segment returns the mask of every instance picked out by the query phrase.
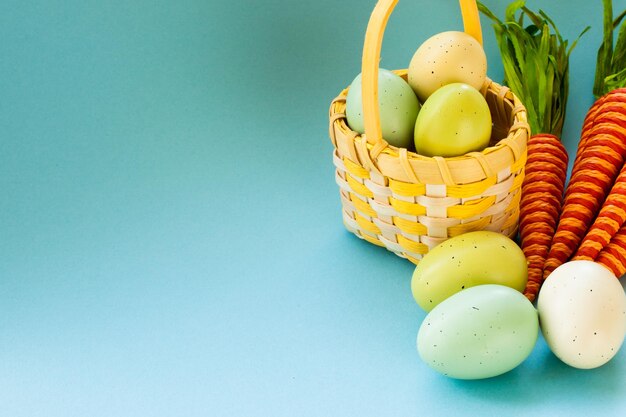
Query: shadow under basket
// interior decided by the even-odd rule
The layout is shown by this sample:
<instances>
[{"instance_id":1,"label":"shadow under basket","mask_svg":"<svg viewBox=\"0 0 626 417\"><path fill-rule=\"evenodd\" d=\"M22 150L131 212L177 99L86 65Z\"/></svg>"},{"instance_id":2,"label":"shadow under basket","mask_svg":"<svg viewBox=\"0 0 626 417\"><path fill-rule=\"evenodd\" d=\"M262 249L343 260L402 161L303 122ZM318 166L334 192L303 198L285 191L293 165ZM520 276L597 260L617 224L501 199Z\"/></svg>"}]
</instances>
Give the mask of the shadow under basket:
<instances>
[{"instance_id":1,"label":"shadow under basket","mask_svg":"<svg viewBox=\"0 0 626 417\"><path fill-rule=\"evenodd\" d=\"M451 237L471 231L486 230L498 232L513 238L517 232L522 182L527 155L526 148L529 131L525 107L509 89L487 79L481 90L489 106L493 122L492 137L489 147L481 151L450 158L428 157L383 143L382 147L367 141L365 136L351 130L347 123L345 113L347 89L332 101L330 108L330 137L335 148L333 157L340 194L345 227L359 237L394 252L416 264L433 247ZM395 70L397 74L406 79L406 70Z\"/></svg>"}]
</instances>

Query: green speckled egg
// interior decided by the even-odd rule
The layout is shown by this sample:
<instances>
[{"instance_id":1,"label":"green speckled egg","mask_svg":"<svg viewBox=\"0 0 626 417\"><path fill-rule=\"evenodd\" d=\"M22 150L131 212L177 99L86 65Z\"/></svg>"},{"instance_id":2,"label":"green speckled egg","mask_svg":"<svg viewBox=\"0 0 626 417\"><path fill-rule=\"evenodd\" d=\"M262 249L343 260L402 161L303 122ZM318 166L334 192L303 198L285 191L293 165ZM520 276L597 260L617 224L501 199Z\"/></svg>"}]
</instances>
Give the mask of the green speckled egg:
<instances>
[{"instance_id":1,"label":"green speckled egg","mask_svg":"<svg viewBox=\"0 0 626 417\"><path fill-rule=\"evenodd\" d=\"M472 151L480 151L487 147L491 138L492 126L492 120L490 110L486 100L480 92L469 85L462 83L453 83L444 86L435 91L425 102L416 120L414 135L416 152L426 156L456 157Z\"/></svg>"},{"instance_id":2,"label":"green speckled egg","mask_svg":"<svg viewBox=\"0 0 626 417\"><path fill-rule=\"evenodd\" d=\"M499 233L490 231L474 231L453 237L441 243L428 252L417 265L412 276L411 287L414 298L422 309L429 311L447 298L466 288L486 284L495 284L508 286L522 292L527 284L527 260L522 250L513 240Z\"/></svg>"},{"instance_id":3,"label":"green speckled egg","mask_svg":"<svg viewBox=\"0 0 626 417\"><path fill-rule=\"evenodd\" d=\"M507 372L518 366L530 355L537 341L539 329L538 316L534 307L523 294L511 288L499 285L490 284L473 287L460 292L442 302L427 315L420 327L417 338L417 349L422 360L437 372L453 378L464 379L479 379L493 377Z\"/></svg>"},{"instance_id":4,"label":"green speckled egg","mask_svg":"<svg viewBox=\"0 0 626 417\"><path fill-rule=\"evenodd\" d=\"M404 79L389 70L379 69L378 82L378 90L380 121L383 138L391 145L404 148L413 149L415 123L420 107L416 94ZM361 134L365 133L363 114L361 79L360 73L350 85L346 100L346 118L351 129Z\"/></svg>"}]
</instances>

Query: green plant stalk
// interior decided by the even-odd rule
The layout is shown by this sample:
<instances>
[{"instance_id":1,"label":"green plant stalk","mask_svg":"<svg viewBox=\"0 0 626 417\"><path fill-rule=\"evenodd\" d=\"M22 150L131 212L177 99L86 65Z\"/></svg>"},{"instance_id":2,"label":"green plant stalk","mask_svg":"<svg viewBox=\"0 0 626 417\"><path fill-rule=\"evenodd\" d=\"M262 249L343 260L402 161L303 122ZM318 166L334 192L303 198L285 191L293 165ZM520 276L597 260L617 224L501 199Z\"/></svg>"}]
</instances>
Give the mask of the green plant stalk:
<instances>
[{"instance_id":1,"label":"green plant stalk","mask_svg":"<svg viewBox=\"0 0 626 417\"><path fill-rule=\"evenodd\" d=\"M613 23L612 0L603 0L603 42L598 50L594 83L593 92L596 97L603 95L605 91L604 80L611 72L611 65L613 50Z\"/></svg>"},{"instance_id":2,"label":"green plant stalk","mask_svg":"<svg viewBox=\"0 0 626 417\"><path fill-rule=\"evenodd\" d=\"M613 9L612 0L603 0L603 40L598 50L595 76L594 81L593 94L597 98L615 89L626 86L626 50L626 22L623 21L626 14L626 10L623 11L613 20ZM615 42L614 35L617 30L617 41Z\"/></svg>"},{"instance_id":3,"label":"green plant stalk","mask_svg":"<svg viewBox=\"0 0 626 417\"><path fill-rule=\"evenodd\" d=\"M531 131L538 133L549 133L560 137L564 123L569 87L569 57L579 39L589 28L585 29L571 45L561 35L552 19L542 11L536 13L527 8L524 0L516 0L509 4L505 12L505 22L501 21L485 6L479 2L479 10L493 22L496 38L501 54L505 75L504 84L508 86L526 106ZM525 26L525 18L530 19L530 24Z\"/></svg>"}]
</instances>

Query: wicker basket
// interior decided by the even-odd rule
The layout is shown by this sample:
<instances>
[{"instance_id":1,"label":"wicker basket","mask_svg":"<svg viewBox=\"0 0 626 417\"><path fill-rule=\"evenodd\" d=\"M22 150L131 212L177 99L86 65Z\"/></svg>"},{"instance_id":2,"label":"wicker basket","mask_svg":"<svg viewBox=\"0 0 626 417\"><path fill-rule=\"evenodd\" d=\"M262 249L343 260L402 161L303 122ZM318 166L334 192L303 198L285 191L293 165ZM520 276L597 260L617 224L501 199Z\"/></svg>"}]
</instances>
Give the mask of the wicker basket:
<instances>
[{"instance_id":1,"label":"wicker basket","mask_svg":"<svg viewBox=\"0 0 626 417\"><path fill-rule=\"evenodd\" d=\"M476 230L496 231L512 237L516 234L519 216L519 205L526 158L526 143L530 134L525 106L506 88L488 79L481 90L489 105L493 121L492 137L489 147L482 151L451 158L427 157L390 145L382 138L377 97L378 66L384 29L397 0L379 0L372 14L366 31L362 67L362 89L365 136L352 131L347 124L345 113L347 89L332 101L330 108L330 137L334 146L334 161L343 209L343 218L346 228L361 238L383 247L416 264L434 246L453 236ZM460 0L465 31L482 42L478 12L475 1ZM406 70L394 71L406 79Z\"/></svg>"}]
</instances>

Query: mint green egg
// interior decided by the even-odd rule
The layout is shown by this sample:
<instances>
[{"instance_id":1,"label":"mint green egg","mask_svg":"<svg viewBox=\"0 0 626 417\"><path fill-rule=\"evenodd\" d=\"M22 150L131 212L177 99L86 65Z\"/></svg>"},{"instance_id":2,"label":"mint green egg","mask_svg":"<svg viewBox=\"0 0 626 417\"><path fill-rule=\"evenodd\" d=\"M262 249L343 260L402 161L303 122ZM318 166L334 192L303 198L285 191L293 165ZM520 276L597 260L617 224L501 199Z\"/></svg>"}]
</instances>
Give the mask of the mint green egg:
<instances>
[{"instance_id":1,"label":"mint green egg","mask_svg":"<svg viewBox=\"0 0 626 417\"><path fill-rule=\"evenodd\" d=\"M415 123L420 107L418 99L410 85L401 77L391 71L380 68L378 78L378 92L380 121L383 138L391 145L402 148L413 149ZM346 118L351 129L361 134L365 133L363 113L361 74L359 74L350 85L346 99Z\"/></svg>"},{"instance_id":2,"label":"mint green egg","mask_svg":"<svg viewBox=\"0 0 626 417\"><path fill-rule=\"evenodd\" d=\"M429 367L446 376L459 379L480 379L492 377L508 372L519 365L530 355L537 341L539 329L538 314L529 300L521 293L509 287L491 284L465 289L442 302L429 313L421 324L417 338L417 347L420 357Z\"/></svg>"}]
</instances>

